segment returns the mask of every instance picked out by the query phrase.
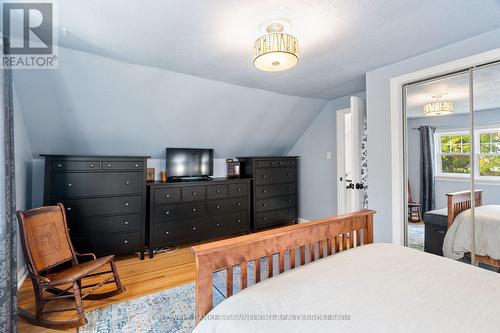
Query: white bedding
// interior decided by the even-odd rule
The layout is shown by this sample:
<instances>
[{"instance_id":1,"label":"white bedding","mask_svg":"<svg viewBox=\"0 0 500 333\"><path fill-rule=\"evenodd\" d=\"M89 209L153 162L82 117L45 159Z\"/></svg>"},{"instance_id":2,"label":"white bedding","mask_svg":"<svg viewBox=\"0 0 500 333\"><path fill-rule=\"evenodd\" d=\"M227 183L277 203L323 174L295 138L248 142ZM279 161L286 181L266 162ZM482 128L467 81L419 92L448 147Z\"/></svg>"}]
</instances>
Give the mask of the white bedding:
<instances>
[{"instance_id":1,"label":"white bedding","mask_svg":"<svg viewBox=\"0 0 500 333\"><path fill-rule=\"evenodd\" d=\"M407 248L386 244L374 244L354 248L284 273L250 287L227 299L212 310L209 315L248 315L325 314L349 316L349 320L212 320L206 318L199 323L194 332L249 332L253 333L270 332L459 332L500 332L500 274L480 269L470 265Z\"/></svg>"},{"instance_id":2,"label":"white bedding","mask_svg":"<svg viewBox=\"0 0 500 333\"><path fill-rule=\"evenodd\" d=\"M479 255L488 256L494 259L500 259L500 205L487 205L475 208L475 252ZM471 252L472 241L471 232L471 215L470 210L466 210L458 215L451 226L446 233L443 245L443 252L444 256L453 259L459 259L463 257L464 253Z\"/></svg>"}]
</instances>

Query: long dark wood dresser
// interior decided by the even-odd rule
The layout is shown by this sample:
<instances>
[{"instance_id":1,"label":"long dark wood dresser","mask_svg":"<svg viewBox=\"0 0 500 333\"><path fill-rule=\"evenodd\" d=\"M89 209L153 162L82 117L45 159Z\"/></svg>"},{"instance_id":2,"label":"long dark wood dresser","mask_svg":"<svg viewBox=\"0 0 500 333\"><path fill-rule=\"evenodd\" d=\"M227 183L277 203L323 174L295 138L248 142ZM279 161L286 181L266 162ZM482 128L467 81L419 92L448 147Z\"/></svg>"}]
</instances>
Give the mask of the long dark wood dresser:
<instances>
[{"instance_id":1,"label":"long dark wood dresser","mask_svg":"<svg viewBox=\"0 0 500 333\"><path fill-rule=\"evenodd\" d=\"M146 210L146 165L148 157L144 156L135 157L125 156L82 156L60 155L40 155L45 157L44 205L51 205L61 202L65 206L71 238L77 252L83 253L92 252L98 255L131 253L138 251L143 259L145 250Z\"/></svg>"},{"instance_id":2,"label":"long dark wood dresser","mask_svg":"<svg viewBox=\"0 0 500 333\"><path fill-rule=\"evenodd\" d=\"M241 164L241 173L242 177L253 178L252 187L253 202L252 211L252 227L253 231L269 227L298 222L298 171L299 157L295 156L292 157L237 157Z\"/></svg>"},{"instance_id":3,"label":"long dark wood dresser","mask_svg":"<svg viewBox=\"0 0 500 333\"><path fill-rule=\"evenodd\" d=\"M153 257L153 250L173 244L194 242L249 232L250 228L250 179L236 179L216 178L211 181L148 183L148 209L149 231L148 229L150 257Z\"/></svg>"}]
</instances>

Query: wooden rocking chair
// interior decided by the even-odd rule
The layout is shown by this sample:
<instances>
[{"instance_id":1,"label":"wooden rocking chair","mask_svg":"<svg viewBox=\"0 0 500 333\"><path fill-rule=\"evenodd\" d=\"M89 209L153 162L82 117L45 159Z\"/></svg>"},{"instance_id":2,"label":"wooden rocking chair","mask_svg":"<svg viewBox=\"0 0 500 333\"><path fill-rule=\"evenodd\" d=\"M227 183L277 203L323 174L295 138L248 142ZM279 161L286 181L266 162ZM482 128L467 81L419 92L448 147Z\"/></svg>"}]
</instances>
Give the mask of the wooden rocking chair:
<instances>
[{"instance_id":1,"label":"wooden rocking chair","mask_svg":"<svg viewBox=\"0 0 500 333\"><path fill-rule=\"evenodd\" d=\"M120 281L112 255L96 259L95 255L91 253L85 254L79 254L75 252L69 236L64 207L61 203L56 206L47 206L29 210L25 212L18 211L17 215L21 233L21 238L23 249L34 290L36 303L36 315L32 314L22 308L18 308L18 316L32 324L49 328L64 329L78 327L87 323L82 303L82 299L101 299L120 294L125 290ZM76 311L77 319L66 321L52 321L44 318L47 313L59 312ZM65 307L45 309L45 305L52 301L58 301L65 299L74 299L75 307ZM82 286L82 279L97 276L104 274L112 274L100 282ZM115 282L117 288L107 292L94 294L95 291L104 285ZM48 271L69 262L71 262L71 266L52 273ZM80 264L77 257L89 256L93 259ZM110 270L95 272L106 264L110 264ZM46 296L44 292L54 294L54 296Z\"/></svg>"}]
</instances>

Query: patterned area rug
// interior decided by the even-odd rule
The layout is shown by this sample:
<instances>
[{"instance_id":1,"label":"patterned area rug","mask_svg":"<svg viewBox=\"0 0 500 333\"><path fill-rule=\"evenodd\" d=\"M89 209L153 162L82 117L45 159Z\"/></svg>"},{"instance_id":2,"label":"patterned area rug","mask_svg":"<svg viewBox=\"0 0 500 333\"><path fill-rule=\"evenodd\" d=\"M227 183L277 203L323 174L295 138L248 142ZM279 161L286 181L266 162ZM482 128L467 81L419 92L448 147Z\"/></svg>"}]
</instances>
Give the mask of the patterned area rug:
<instances>
[{"instance_id":1,"label":"patterned area rug","mask_svg":"<svg viewBox=\"0 0 500 333\"><path fill-rule=\"evenodd\" d=\"M423 222L417 223L408 222L408 246L415 249L419 250L424 251L424 244L425 226Z\"/></svg>"},{"instance_id":2,"label":"patterned area rug","mask_svg":"<svg viewBox=\"0 0 500 333\"><path fill-rule=\"evenodd\" d=\"M107 333L111 332L156 333L178 333L191 332L194 328L194 316L195 288L193 282L173 288L168 289L158 293L144 296L139 298L111 305L91 311L87 314L88 324L79 329L78 333ZM216 306L226 298L226 271L221 271L213 274L213 302ZM235 266L233 273L233 293L237 292L241 289L240 282L240 266ZM248 266L248 285L254 284L254 263L250 262ZM265 279L267 275L267 261L264 257L261 261L261 280ZM278 257L274 256L273 261L274 272L277 273ZM288 255L284 261L288 266Z\"/></svg>"}]
</instances>

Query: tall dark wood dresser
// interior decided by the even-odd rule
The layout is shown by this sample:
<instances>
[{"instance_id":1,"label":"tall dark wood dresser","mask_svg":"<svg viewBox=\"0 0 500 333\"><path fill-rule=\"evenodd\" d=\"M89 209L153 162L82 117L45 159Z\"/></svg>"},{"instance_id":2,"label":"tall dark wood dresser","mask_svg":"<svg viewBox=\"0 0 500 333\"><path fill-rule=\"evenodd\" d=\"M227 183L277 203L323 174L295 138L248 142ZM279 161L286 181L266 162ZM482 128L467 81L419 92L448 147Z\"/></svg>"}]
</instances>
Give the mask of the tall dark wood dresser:
<instances>
[{"instance_id":1,"label":"tall dark wood dresser","mask_svg":"<svg viewBox=\"0 0 500 333\"><path fill-rule=\"evenodd\" d=\"M187 243L250 232L250 179L236 179L216 178L211 181L179 182L163 183L148 183L149 229L149 236L150 258L153 254L153 250L167 245L179 243Z\"/></svg>"},{"instance_id":2,"label":"tall dark wood dresser","mask_svg":"<svg viewBox=\"0 0 500 333\"><path fill-rule=\"evenodd\" d=\"M299 157L295 156L293 157L238 157L241 164L241 173L242 177L253 178L252 185L252 193L253 199L252 212L253 222L252 227L254 231L269 227L298 222L298 171Z\"/></svg>"},{"instance_id":3,"label":"tall dark wood dresser","mask_svg":"<svg viewBox=\"0 0 500 333\"><path fill-rule=\"evenodd\" d=\"M40 155L45 157L44 205L51 205L61 202L65 206L71 238L76 251L81 253L92 252L100 255L139 252L144 259L146 220L146 177L147 157L111 156Z\"/></svg>"}]
</instances>

